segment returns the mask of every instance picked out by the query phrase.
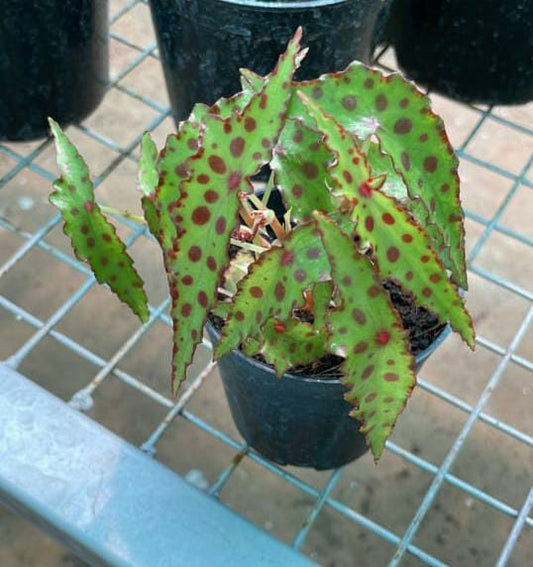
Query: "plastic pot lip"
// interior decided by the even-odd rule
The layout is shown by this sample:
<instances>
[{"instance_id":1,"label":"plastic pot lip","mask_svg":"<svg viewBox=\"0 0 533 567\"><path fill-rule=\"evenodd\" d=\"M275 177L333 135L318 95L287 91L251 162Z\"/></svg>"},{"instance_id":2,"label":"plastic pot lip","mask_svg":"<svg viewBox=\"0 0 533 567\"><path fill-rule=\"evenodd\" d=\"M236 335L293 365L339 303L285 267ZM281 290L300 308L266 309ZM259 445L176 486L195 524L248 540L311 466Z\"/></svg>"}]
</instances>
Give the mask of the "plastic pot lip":
<instances>
[{"instance_id":1,"label":"plastic pot lip","mask_svg":"<svg viewBox=\"0 0 533 567\"><path fill-rule=\"evenodd\" d=\"M451 326L447 324L433 343L415 356L415 366L421 365L436 349L440 347L452 331ZM304 375L297 375L285 373L282 378L284 380L293 380L306 383L321 384L335 386L341 385L339 378L320 378ZM244 361L262 372L266 372L274 376L276 376L272 367L255 359L244 355L240 349L233 349L230 354ZM208 320L206 324L219 339L220 334Z\"/></svg>"},{"instance_id":2,"label":"plastic pot lip","mask_svg":"<svg viewBox=\"0 0 533 567\"><path fill-rule=\"evenodd\" d=\"M219 2L225 4L231 4L247 8L262 8L275 10L294 9L304 9L328 7L338 5L353 3L355 0L291 0L286 2L277 0L216 0Z\"/></svg>"}]
</instances>

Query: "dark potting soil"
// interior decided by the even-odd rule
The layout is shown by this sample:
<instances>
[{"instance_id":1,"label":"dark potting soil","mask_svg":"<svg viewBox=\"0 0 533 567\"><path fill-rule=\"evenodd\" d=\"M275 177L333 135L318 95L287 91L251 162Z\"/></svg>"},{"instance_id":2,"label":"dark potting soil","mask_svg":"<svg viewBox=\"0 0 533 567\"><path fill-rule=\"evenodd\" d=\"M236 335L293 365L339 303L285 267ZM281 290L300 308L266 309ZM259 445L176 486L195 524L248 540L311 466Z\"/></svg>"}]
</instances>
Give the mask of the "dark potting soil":
<instances>
[{"instance_id":1,"label":"dark potting soil","mask_svg":"<svg viewBox=\"0 0 533 567\"><path fill-rule=\"evenodd\" d=\"M446 326L439 322L438 318L425 308L417 306L410 295L403 293L399 285L389 280L383 284L389 295L394 306L400 315L404 328L409 331L409 339L411 351L415 356L430 346L437 338ZM340 369L343 359L334 355L327 355L318 361L293 368L288 372L298 375L339 377L341 374ZM209 320L220 333L226 323L223 319L211 313ZM265 364L264 358L260 355L253 357Z\"/></svg>"}]
</instances>

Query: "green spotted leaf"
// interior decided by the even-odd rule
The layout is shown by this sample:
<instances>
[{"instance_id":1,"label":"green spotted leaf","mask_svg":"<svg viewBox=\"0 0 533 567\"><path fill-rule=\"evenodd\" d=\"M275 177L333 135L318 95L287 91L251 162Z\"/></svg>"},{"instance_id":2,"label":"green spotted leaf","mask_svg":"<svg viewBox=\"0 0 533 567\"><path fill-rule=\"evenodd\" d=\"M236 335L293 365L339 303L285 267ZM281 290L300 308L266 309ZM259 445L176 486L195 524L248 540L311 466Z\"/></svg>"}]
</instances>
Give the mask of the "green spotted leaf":
<instances>
[{"instance_id":1,"label":"green spotted leaf","mask_svg":"<svg viewBox=\"0 0 533 567\"><path fill-rule=\"evenodd\" d=\"M328 337L326 327L327 314L333 291L333 284L329 281L316 283L311 290L306 291L305 299L306 303L305 308L312 319L312 323L301 321L295 318L282 320L273 318L267 320L261 332L245 341L243 345L243 351L249 356L261 354L267 363L273 366L280 377L288 370L299 365L304 365L321 360L328 352Z\"/></svg>"},{"instance_id":2,"label":"green spotted leaf","mask_svg":"<svg viewBox=\"0 0 533 567\"><path fill-rule=\"evenodd\" d=\"M65 234L70 237L74 251L78 259L85 261L90 265L98 282L107 284L116 295L144 322L148 319L149 315L146 295L143 288L143 283L133 265L133 261L126 251L125 245L117 236L114 226L108 222L95 201L93 185L91 181L88 167L76 148L68 139L54 120L48 119L55 140L58 167L62 176L53 182L55 190L50 196L51 203L59 209L65 222L64 227Z\"/></svg>"},{"instance_id":3,"label":"green spotted leaf","mask_svg":"<svg viewBox=\"0 0 533 567\"><path fill-rule=\"evenodd\" d=\"M266 323L259 338L250 338L243 344L243 352L248 356L253 356L259 354L263 355L267 363L273 365L279 378L289 369L299 365L304 365L319 360L327 354L327 334L324 329L318 329L313 325L292 319L284 322L276 319L269 319Z\"/></svg>"},{"instance_id":4,"label":"green spotted leaf","mask_svg":"<svg viewBox=\"0 0 533 567\"><path fill-rule=\"evenodd\" d=\"M411 211L432 238L446 266L451 270L456 281L463 289L467 288L464 248L464 235L463 216L459 195L458 161L450 145L441 119L432 112L428 98L413 85L398 74L387 75L358 63L353 63L345 71L323 76L315 81L309 81L294 86L322 105L349 131L362 140L373 134L380 140L382 147L393 159L395 166L405 179L410 197L409 203ZM288 115L299 117L301 113L300 101L294 96Z\"/></svg>"},{"instance_id":5,"label":"green spotted leaf","mask_svg":"<svg viewBox=\"0 0 533 567\"><path fill-rule=\"evenodd\" d=\"M200 123L195 120L191 120L180 123L177 134L168 135L164 148L161 150L157 164L159 177L157 189L143 200L143 206L146 216L147 208L144 201L151 200L158 219L159 229L159 235L154 234L159 241L165 254L174 250L177 245L177 241L180 229L179 216L176 212L181 195L181 183L190 177L190 167L187 161L198 152L201 129Z\"/></svg>"},{"instance_id":6,"label":"green spotted leaf","mask_svg":"<svg viewBox=\"0 0 533 567\"><path fill-rule=\"evenodd\" d=\"M343 374L342 382L349 390L345 398L356 406L350 415L362 422L361 429L376 460L381 456L385 443L415 384L414 361L408 346L408 333L403 329L399 316L374 271L371 262L355 248L352 239L327 217L318 213L316 216L319 230L330 262L332 277L336 285L336 307L329 312L330 351L346 359L341 366Z\"/></svg>"},{"instance_id":7,"label":"green spotted leaf","mask_svg":"<svg viewBox=\"0 0 533 567\"><path fill-rule=\"evenodd\" d=\"M179 200L169 202L166 208L172 207L171 219L176 229L176 238L166 241L164 255L172 301L172 314L174 330L173 375L173 390L176 391L192 358L195 347L202 340L202 330L209 311L216 303L216 290L228 261L228 248L231 232L237 223L240 193L252 191L250 177L272 159L272 151L283 125L290 94L290 85L297 62L301 31L299 29L280 58L276 68L266 80L261 91L253 95L243 111L231 112L227 119L217 114L208 113L203 117L200 145L197 152L184 164L189 176L179 184ZM175 187L175 180L170 183L171 172L164 173L161 159L161 176Z\"/></svg>"},{"instance_id":8,"label":"green spotted leaf","mask_svg":"<svg viewBox=\"0 0 533 567\"><path fill-rule=\"evenodd\" d=\"M329 280L329 265L319 237L313 224L303 225L292 231L281 247L275 247L262 254L252 266L247 276L240 281L233 305L216 352L217 358L237 347L247 338L256 334L271 317L283 322L291 317L293 309L300 308L305 305L304 291L312 288L315 283Z\"/></svg>"},{"instance_id":9,"label":"green spotted leaf","mask_svg":"<svg viewBox=\"0 0 533 567\"><path fill-rule=\"evenodd\" d=\"M291 218L298 222L305 222L311 219L313 210L332 211L334 207L328 186L329 173L326 167L333 157L322 142L322 135L308 127L298 120L287 120L285 126L275 149L271 167L275 174L275 181L282 191L286 207L291 210Z\"/></svg>"},{"instance_id":10,"label":"green spotted leaf","mask_svg":"<svg viewBox=\"0 0 533 567\"><path fill-rule=\"evenodd\" d=\"M449 142L442 120L431 109L429 99L411 83L398 74L388 75L355 62L344 71L325 75L313 81L294 83L293 89L313 98L340 122L349 131L363 141L373 135L379 139L382 149L393 161L395 170L401 175L408 190L407 206L432 239L446 267L451 270L455 280L463 289L467 289L466 269L464 245L464 218L459 195L458 161ZM249 91L260 88L262 78L248 70L240 70ZM293 95L289 109L289 118L301 118L306 114L298 97ZM369 154L370 164L374 165L374 149ZM384 162L377 156L376 167L381 167Z\"/></svg>"},{"instance_id":11,"label":"green spotted leaf","mask_svg":"<svg viewBox=\"0 0 533 567\"><path fill-rule=\"evenodd\" d=\"M307 110L316 122L317 126L325 135L325 142L337 157L330 168L330 174L337 184L336 192L345 194L353 206L352 217L356 222L356 232L363 240L369 242L382 279L393 279L399 282L403 288L411 292L419 305L426 307L444 321L449 321L453 329L459 332L467 344L474 347L474 332L471 318L457 289L450 281L432 245L432 241L424 231L396 201L376 188L372 182L370 170L364 159L360 159L360 151L354 137L332 117L328 115L313 101L302 94L302 99Z\"/></svg>"}]
</instances>

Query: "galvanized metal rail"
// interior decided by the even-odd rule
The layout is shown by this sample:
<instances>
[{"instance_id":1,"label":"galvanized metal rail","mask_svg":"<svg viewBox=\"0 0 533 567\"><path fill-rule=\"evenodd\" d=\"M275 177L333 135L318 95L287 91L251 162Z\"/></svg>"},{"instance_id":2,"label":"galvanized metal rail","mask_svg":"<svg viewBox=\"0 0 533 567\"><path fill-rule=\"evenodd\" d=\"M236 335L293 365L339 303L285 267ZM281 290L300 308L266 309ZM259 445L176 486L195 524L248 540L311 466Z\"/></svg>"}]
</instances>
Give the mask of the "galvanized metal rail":
<instances>
[{"instance_id":1,"label":"galvanized metal rail","mask_svg":"<svg viewBox=\"0 0 533 567\"><path fill-rule=\"evenodd\" d=\"M451 473L451 468L478 420L527 446L533 446L532 436L488 414L484 407L509 364L532 372L533 361L517 354L517 349L531 322L533 312L531 308L508 345L500 345L479 336L476 345L498 356L500 361L474 405L420 377L419 387L468 415L453 445L441 463L432 463L389 440L386 449L434 477L406 532L396 534L332 496L332 491L344 470L335 470L320 491L297 476L269 462L186 407L215 365L209 362L176 401L166 397L119 367L127 354L131 353L145 333L158 321L171 326L166 310L168 299L152 309L149 321L137 329L107 361L55 328L95 284L89 269L46 240L61 218L57 214L33 232L27 232L0 218L0 230L8 231L20 239L19 249L0 266L0 277L10 271L33 249L41 250L87 277L84 284L44 322L22 306L0 295L0 307L36 330L0 367L0 479L0 501L37 523L86 560L98 564L154 565L154 552L161 553L161 565L172 565L175 538L187 539L187 547L179 552L188 565L204 565L208 558L213 565L296 565L309 563L295 551L301 548L321 511L326 507L397 547L390 564L397 566L408 553L429 566L446 565L446 558L436 558L412 542L443 484L452 486L515 521L496 565L506 565L522 532L533 528L532 493L526 495L520 510ZM215 501L245 456L316 501L293 540L293 552ZM519 285L475 264L492 233L499 233L532 248L533 238L501 224L501 220L520 187L533 188L533 155L518 174L470 154L469 147L485 122L495 121L533 140L533 129L496 115L491 108L469 107L480 116L458 151L460 158L513 181L498 210L490 219L467 209L466 216L485 227L470 253L468 263L469 271L531 302L533 293ZM109 447L113 470L101 463L102 484L82 487L84 459L79 455L66 469L53 471L70 491L77 489L87 497L92 489L96 498L69 515L44 476L32 481L54 464L41 455L43 461L32 469L24 467L25 419L47 431L49 414L44 408L60 417L49 440L68 455L72 449L67 434L80 435L90 449L101 443ZM237 453L204 495L196 492L177 476L144 455L156 456L158 443L179 416ZM92 408L94 392L111 376L168 410L166 414L138 451L75 411ZM16 372L20 363L48 336L97 368L94 378L71 398L70 409ZM118 154L94 182L98 186L125 160L137 160L136 150L144 130L154 131L170 114L169 109L119 82L148 58L157 58L156 43L142 48L112 30L111 39L137 52L135 57L112 79L110 87L149 107L157 116L147 123L126 147L84 124L78 128L96 142ZM47 139L26 153L14 145L0 144L0 153L15 163L0 179L0 203L3 188L24 169L32 170L48 184L56 175L35 162L51 144ZM126 518L134 505L136 514L145 514L153 539L136 533ZM131 221L117 219L132 229L127 244L149 237L144 228ZM111 19L115 24L142 0L129 0ZM105 500L98 503L99 491L111 490L118 481L131 485L118 494L106 493ZM21 399L33 404L35 410L16 412ZM207 540L218 555L202 555ZM109 537L102 526L113 527L116 538ZM20 434L7 442L6 433L15 430ZM157 503L158 520L153 511ZM73 499L70 506L79 506Z\"/></svg>"}]
</instances>

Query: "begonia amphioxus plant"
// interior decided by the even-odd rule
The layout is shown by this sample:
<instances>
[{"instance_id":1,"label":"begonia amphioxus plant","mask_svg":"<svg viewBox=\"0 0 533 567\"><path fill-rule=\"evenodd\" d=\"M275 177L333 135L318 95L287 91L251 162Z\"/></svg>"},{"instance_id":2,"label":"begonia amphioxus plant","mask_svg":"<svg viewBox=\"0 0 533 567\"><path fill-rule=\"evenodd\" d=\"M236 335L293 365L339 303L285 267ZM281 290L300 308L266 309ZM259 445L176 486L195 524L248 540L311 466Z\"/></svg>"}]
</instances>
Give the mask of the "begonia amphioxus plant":
<instances>
[{"instance_id":1,"label":"begonia amphioxus plant","mask_svg":"<svg viewBox=\"0 0 533 567\"><path fill-rule=\"evenodd\" d=\"M473 348L475 331L458 288L466 289L463 216L460 201L456 159L439 118L431 110L428 98L398 74L387 74L355 62L345 70L305 82L293 82L293 75L305 55L298 30L273 71L264 77L242 69L242 91L211 106L198 104L159 153L148 133L142 141L138 183L141 190L144 221L162 249L172 303L173 335L172 387L175 394L203 335L203 328L211 312L226 320L215 353L217 358L239 347L249 356L259 355L281 375L295 366L310 363L332 354L342 358L341 372L347 398L353 405L351 415L359 420L375 458L379 457L415 383L414 363L405 329L382 283L393 280L418 305L432 312L442 323L447 323ZM142 282L125 247L97 203L86 163L55 122L51 121L61 174L50 200L61 211L77 257L89 263L98 281L106 284L145 322L150 315ZM250 178L268 164L272 173L261 197ZM279 190L286 212L280 219L267 205L272 189Z\"/></svg>"}]
</instances>

